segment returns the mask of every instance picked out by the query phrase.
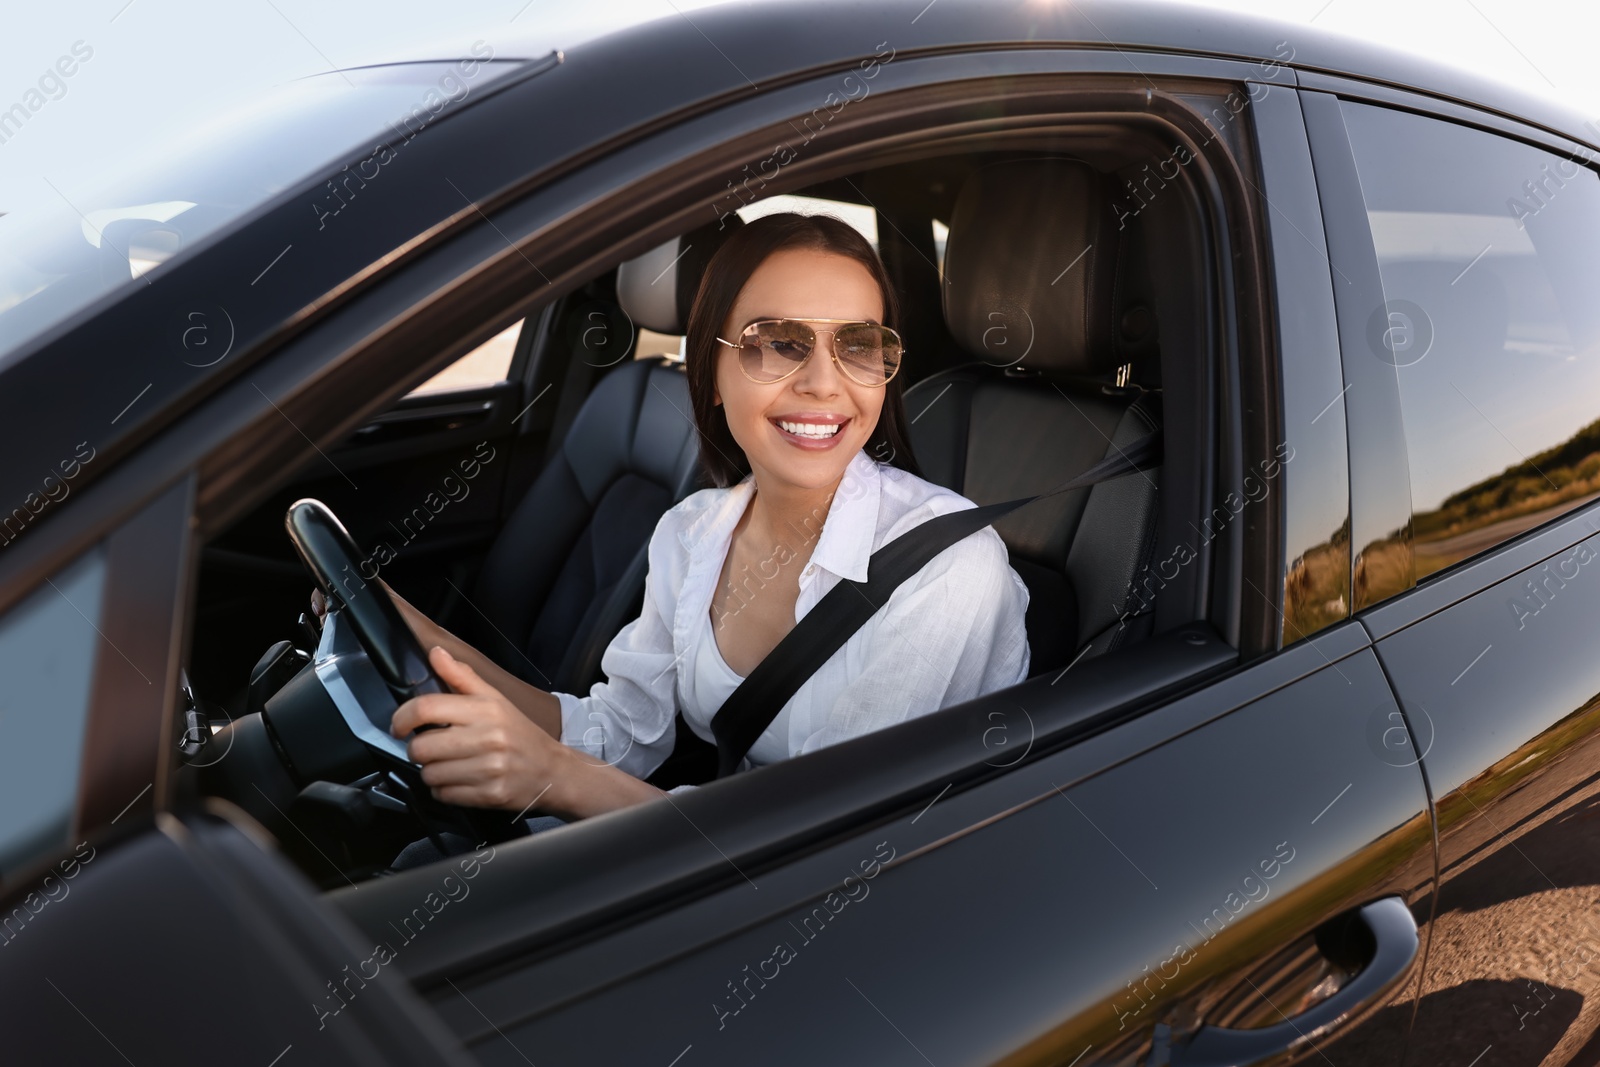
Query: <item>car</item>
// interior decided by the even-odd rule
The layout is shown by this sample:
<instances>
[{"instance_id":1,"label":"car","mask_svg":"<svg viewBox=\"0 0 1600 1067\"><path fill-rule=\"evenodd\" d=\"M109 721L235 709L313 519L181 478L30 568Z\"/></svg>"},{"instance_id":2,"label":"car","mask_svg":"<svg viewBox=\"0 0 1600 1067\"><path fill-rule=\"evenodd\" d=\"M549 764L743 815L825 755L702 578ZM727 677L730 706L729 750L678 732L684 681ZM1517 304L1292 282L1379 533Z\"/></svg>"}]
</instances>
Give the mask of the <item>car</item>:
<instances>
[{"instance_id":1,"label":"car","mask_svg":"<svg viewBox=\"0 0 1600 1067\"><path fill-rule=\"evenodd\" d=\"M1591 916L1600 869L1600 578L1594 577L1600 488L1598 131L1562 104L1315 29L1160 3L777 2L692 8L565 39L519 27L306 79L105 185L0 218L0 1035L9 1063L392 1063L1483 1064L1591 1063L1600 1047ZM686 735L655 777L702 787L533 835L497 814L435 807L362 737L396 702L380 618L359 633L308 613L312 577L385 582L534 685L582 693L641 597L641 549L662 513L702 484L679 352L684 314L711 250L740 221L787 209L835 213L872 238L900 291L911 443L926 477L983 504L1041 493L1158 431L1160 466L1045 499L995 523L1030 594L1031 677L1018 685L805 755L711 781ZM454 821L478 847L401 869L395 850Z\"/></svg>"}]
</instances>

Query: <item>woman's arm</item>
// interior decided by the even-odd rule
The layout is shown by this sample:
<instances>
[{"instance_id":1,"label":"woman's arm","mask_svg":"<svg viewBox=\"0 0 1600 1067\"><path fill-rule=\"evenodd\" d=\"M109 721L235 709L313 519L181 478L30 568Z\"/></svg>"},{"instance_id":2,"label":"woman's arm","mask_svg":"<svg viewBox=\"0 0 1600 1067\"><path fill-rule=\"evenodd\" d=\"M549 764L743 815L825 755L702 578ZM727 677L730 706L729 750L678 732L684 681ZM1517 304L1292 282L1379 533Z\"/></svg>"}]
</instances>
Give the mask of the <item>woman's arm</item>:
<instances>
[{"instance_id":1,"label":"woman's arm","mask_svg":"<svg viewBox=\"0 0 1600 1067\"><path fill-rule=\"evenodd\" d=\"M587 696L548 693L522 681L431 620L390 589L398 610L428 652L430 664L452 691L414 698L395 710L390 732L409 741L409 756L424 767L424 780L440 799L455 803L523 811L530 807L581 818L660 797L664 793L642 780L670 754L674 738L676 672L679 660L668 621L682 574L673 510L664 515L653 532L641 614L614 637L600 663L608 680L594 684ZM416 733L417 727L428 723L456 727ZM321 614L320 596L313 597L313 608Z\"/></svg>"},{"instance_id":2,"label":"woman's arm","mask_svg":"<svg viewBox=\"0 0 1600 1067\"><path fill-rule=\"evenodd\" d=\"M468 664L451 656L443 647L429 649L430 664L452 691L413 698L397 709L391 721L391 732L400 739L409 738L408 755L422 766L422 779L442 802L525 813L533 808L576 820L656 799L663 791L556 739L541 729ZM424 723L451 727L416 733Z\"/></svg>"},{"instance_id":3,"label":"woman's arm","mask_svg":"<svg viewBox=\"0 0 1600 1067\"><path fill-rule=\"evenodd\" d=\"M455 659L468 665L481 678L501 693L520 711L558 741L562 731L561 705L555 696L524 681L498 665L476 649L429 619L385 583L383 583L425 650L435 646L443 647Z\"/></svg>"},{"instance_id":4,"label":"woman's arm","mask_svg":"<svg viewBox=\"0 0 1600 1067\"><path fill-rule=\"evenodd\" d=\"M402 616L428 654L430 664L451 691L414 698L396 710L389 728L396 737L408 740L409 758L423 766L423 779L440 801L523 812L533 809L579 819L662 797L663 792L642 780L670 749L676 658L670 631L652 594L659 576L655 567L646 576L646 603L640 616L617 634L601 663L610 681L595 684L588 697L548 693L519 679L427 617L384 583ZM326 607L320 594L313 594L313 610L322 615ZM454 728L416 732L425 723Z\"/></svg>"}]
</instances>

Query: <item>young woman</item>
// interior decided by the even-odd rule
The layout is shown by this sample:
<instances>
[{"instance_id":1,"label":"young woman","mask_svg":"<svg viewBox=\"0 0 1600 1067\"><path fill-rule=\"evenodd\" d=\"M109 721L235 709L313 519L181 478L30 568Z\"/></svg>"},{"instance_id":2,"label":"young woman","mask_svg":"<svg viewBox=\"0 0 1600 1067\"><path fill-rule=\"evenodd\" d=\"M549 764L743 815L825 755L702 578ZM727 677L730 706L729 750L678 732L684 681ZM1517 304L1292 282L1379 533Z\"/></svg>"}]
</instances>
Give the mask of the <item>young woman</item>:
<instances>
[{"instance_id":1,"label":"young woman","mask_svg":"<svg viewBox=\"0 0 1600 1067\"><path fill-rule=\"evenodd\" d=\"M581 818L661 797L645 779L672 751L677 708L697 734L711 742L710 720L730 693L824 594L842 579L864 580L872 551L935 515L975 505L919 477L906 440L894 293L875 250L854 229L832 217L776 213L740 228L710 261L688 321L686 366L704 463L717 487L694 493L662 516L650 540L643 612L615 636L601 660L607 678L585 695L546 692L525 683L395 598L451 693L416 697L396 710L392 725L441 802ZM1028 674L1029 652L1023 621L1028 595L996 531L988 527L942 552L910 580L792 697L745 757L741 770L807 752L1016 683ZM425 722L451 727L414 733Z\"/></svg>"}]
</instances>

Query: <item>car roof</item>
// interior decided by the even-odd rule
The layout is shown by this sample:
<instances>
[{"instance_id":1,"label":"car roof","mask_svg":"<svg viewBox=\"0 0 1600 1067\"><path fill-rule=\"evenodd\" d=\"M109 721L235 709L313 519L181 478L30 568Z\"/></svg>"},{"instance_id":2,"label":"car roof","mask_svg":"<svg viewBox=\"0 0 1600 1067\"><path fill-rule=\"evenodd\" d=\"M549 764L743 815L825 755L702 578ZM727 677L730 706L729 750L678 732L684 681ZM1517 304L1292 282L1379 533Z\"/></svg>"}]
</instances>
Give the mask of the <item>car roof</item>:
<instances>
[{"instance_id":1,"label":"car roof","mask_svg":"<svg viewBox=\"0 0 1600 1067\"><path fill-rule=\"evenodd\" d=\"M437 36L414 47L372 56L371 63L458 58L474 40L491 40L499 57L534 58L555 49L576 52L589 48L638 50L642 57L659 52L669 39L703 37L708 54L719 50L731 73L761 87L761 72L746 60L742 68L730 58L725 43L753 30L763 31L776 48L793 33L831 26L837 50L836 66L870 54L881 41L901 55L980 46L1076 46L1128 52L1130 72L1138 72L1136 52L1152 51L1280 64L1299 70L1355 78L1495 112L1600 148L1600 132L1589 117L1558 99L1388 46L1304 24L1166 0L882 0L869 6L857 0L731 0L698 4L685 0L664 16L657 0L620 0L603 5L603 13L547 14L533 10L510 23L454 38Z\"/></svg>"}]
</instances>

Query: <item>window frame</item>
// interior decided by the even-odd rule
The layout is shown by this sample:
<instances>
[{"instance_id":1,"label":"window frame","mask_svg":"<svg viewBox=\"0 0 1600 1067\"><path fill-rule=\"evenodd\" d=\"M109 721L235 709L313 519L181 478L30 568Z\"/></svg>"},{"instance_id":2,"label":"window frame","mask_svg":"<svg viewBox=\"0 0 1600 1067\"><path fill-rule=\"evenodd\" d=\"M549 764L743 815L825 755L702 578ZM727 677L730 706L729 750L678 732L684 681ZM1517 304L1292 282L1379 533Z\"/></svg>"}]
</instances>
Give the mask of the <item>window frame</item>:
<instances>
[{"instance_id":1,"label":"window frame","mask_svg":"<svg viewBox=\"0 0 1600 1067\"><path fill-rule=\"evenodd\" d=\"M1263 198L1271 203L1265 222L1269 234L1274 307L1294 306L1296 313L1275 315L1285 445L1293 450L1282 481L1284 583L1281 648L1313 636L1350 617L1351 552L1348 538L1341 549L1325 511L1330 494L1338 498L1335 507L1348 531L1351 510L1349 453L1345 420L1337 409L1344 385L1338 338L1333 279L1316 178L1298 92L1291 86L1275 85L1254 102L1254 114ZM1317 624L1314 598L1320 591L1307 582L1303 590L1294 578L1294 562L1304 560L1309 575L1313 553L1332 554L1345 609Z\"/></svg>"},{"instance_id":2,"label":"window frame","mask_svg":"<svg viewBox=\"0 0 1600 1067\"><path fill-rule=\"evenodd\" d=\"M1335 95L1301 90L1300 97L1317 178L1330 265L1338 281L1334 288L1342 369L1346 391L1342 405L1349 448L1351 581L1350 607L1354 614L1415 586L1410 537L1411 496L1408 452L1403 431L1397 379L1388 366L1363 349L1368 316L1384 305L1383 287L1354 157ZM1372 590L1361 579L1363 557L1396 532L1405 560L1397 586Z\"/></svg>"},{"instance_id":3,"label":"window frame","mask_svg":"<svg viewBox=\"0 0 1600 1067\"><path fill-rule=\"evenodd\" d=\"M651 246L692 224L707 205L699 195L684 196L680 191L679 199L688 203L676 211L658 205L644 204L621 193L612 201L597 197L585 211L569 217L564 228L569 234L549 234L552 244L563 235L584 245L584 259L553 286L562 292L593 276L593 271ZM899 140L892 140L889 132L838 132L837 139L845 145L856 144L854 149L835 146L831 155L819 150L818 159L798 162L788 172L782 188L800 188L840 173L848 173L860 167L869 150L859 145L868 144L873 155L879 155L887 143L903 155L925 155L949 149L936 146L925 130L929 120L926 111L911 112L911 104L902 100L893 111L876 120L884 126L899 131ZM525 252L519 237L540 232L539 217L533 205L540 197L536 196L525 202L511 205L495 218L493 230L482 244L492 249L497 241L502 247L486 259L499 261L492 267L488 261L476 264L472 272L479 284L527 293L528 287L512 283L516 275L529 272L529 262L540 262L545 273L555 274L546 255ZM1171 98L1157 97L1153 109L1146 98L1145 80L1107 74L1109 80L1079 81L1071 76L1079 71L1049 72L1064 75L1050 90L1052 99L1084 100L1101 91L1127 92L1129 104L1137 102L1139 110L1128 109L1127 120L1180 106ZM1237 424L1243 405L1237 397L1237 380L1231 390L1217 389L1234 393L1222 410L1202 412L1204 418L1216 421L1210 432L1224 443L1225 465L1234 469L1215 471L1219 486L1239 486L1245 446ZM723 116L711 117L720 139L699 157L708 174L719 175L728 171L728 160L744 153L770 151L771 127L758 125L752 133L730 137ZM1212 320L1205 324L1215 339L1217 358L1230 363L1237 359L1231 346L1248 343L1238 337L1245 329L1235 320L1232 309L1222 315L1229 323L1216 322L1217 308L1205 308L1200 312ZM398 340L411 349L411 359L416 362L416 348L423 343L415 330L404 331L404 337L367 338L359 362L394 364L390 361L403 358L399 349L389 347ZM1235 545L1225 545L1219 537L1216 551L1221 561L1231 553L1234 563L1210 568L1216 583L1236 583L1243 553L1237 546L1245 539L1244 523L1237 523L1228 532ZM1225 215L1220 227L1242 227L1252 246L1246 259L1260 267L1265 260L1256 244L1256 213L1236 206ZM660 187L659 175L666 172L661 157L662 148L642 148L631 148L618 155L633 155L647 180ZM926 87L927 97L951 96L944 104L951 114L971 103L970 93L954 99L964 78L956 79L945 77ZM1253 299L1247 295L1260 289L1237 276L1236 271L1230 271L1226 284L1218 284L1211 297L1220 301L1227 293L1237 299ZM1226 264L1236 259L1224 246L1228 235L1218 232L1218 220L1206 218L1204 225L1211 227L1210 244L1203 252ZM749 110L768 115L787 116L792 105L786 102L787 93L775 93L769 98L753 103ZM1239 599L1235 593L1232 621L1225 612L1216 621L1226 645L1237 645ZM619 233L626 231L626 236L602 252L603 243L593 232L601 219L609 220ZM1191 106L1180 111L1200 141L1200 131L1210 132ZM1053 123L1044 104L1034 103L1035 112L1029 113L1039 129L1048 129ZM1253 562L1259 566L1282 568L1269 549L1254 554ZM1275 609L1270 605L1254 604L1253 613L1261 620L1276 623ZM1220 99L1227 87L1242 85L1242 78L1224 77L1211 87ZM568 179L592 192L599 183L585 171ZM1256 435L1269 440L1273 435L1273 419L1264 419L1252 429ZM1014 128L1023 124L1015 119L1003 134L1009 146L1021 143L1021 134ZM687 184L688 165L675 165L672 170L674 177ZM627 202L633 206L632 216L617 216L616 202ZM1230 74L1240 74L1253 68L1224 64ZM957 143L971 146L975 135L966 132ZM1202 212L1227 210L1220 204L1202 205ZM1217 592L1217 585L1212 586L1212 606L1222 609ZM448 289L436 280L429 285L435 295ZM1267 363L1265 344L1261 345L1256 363ZM1226 166L1211 160L1213 179ZM914 116L915 126L911 136L906 138L907 120ZM1246 186L1241 175L1236 188L1242 199ZM1163 123L1174 129L1175 116L1169 112ZM298 424L301 420L293 407L284 406ZM1276 521L1265 521L1260 529L1275 529ZM1209 150L1214 154L1235 149L1220 146ZM683 136L670 138L674 147L682 144ZM1197 158L1209 158L1204 150L1196 150ZM835 134L836 126L830 126L823 136ZM495 277L497 270L508 276L505 280ZM952 57L951 65L969 57ZM843 131L845 124L842 119L837 128ZM230 477L237 477L237 470L230 470ZM1036 93L1044 94L1044 89L1035 87ZM1208 74L1216 71L1207 63ZM1015 92L1018 81L1007 92ZM1268 629L1268 640L1276 636ZM1265 650L1255 645L1254 653ZM431 328L423 336L437 332ZM1037 135L1029 134L1030 144ZM508 239L514 247L505 247ZM307 342L315 339L308 333ZM1235 161L1233 167L1246 161ZM503 313L496 320L509 316Z\"/></svg>"},{"instance_id":4,"label":"window frame","mask_svg":"<svg viewBox=\"0 0 1600 1067\"><path fill-rule=\"evenodd\" d=\"M101 655L96 663L75 833L111 826L127 814L151 813L169 807L175 776L175 746L166 742L178 736L181 663L193 617L191 600L200 558L192 520L196 481L192 473L172 483L106 540L108 568L100 628L107 643L122 655ZM147 664L143 672L133 665L135 661Z\"/></svg>"},{"instance_id":5,"label":"window frame","mask_svg":"<svg viewBox=\"0 0 1600 1067\"><path fill-rule=\"evenodd\" d=\"M532 908L508 899L498 928L460 931L432 942L432 949L408 954L405 970L412 978L454 970L466 960L529 951L536 942L543 952L590 937L641 908L668 907L741 877L738 869L780 862L797 848L810 849L938 792L953 781L949 772L959 764L962 789L1005 773L971 749L984 715L998 706L987 697L810 756L762 770L762 782L733 780L674 801L697 824L737 822L737 829L713 833L737 868L715 853L643 849L644 841L661 840L666 826L683 825L680 816L658 805L616 813L524 850L507 850L531 870L592 870L594 856L641 855L641 863L603 872L577 896L570 885L549 885L550 897ZM1054 724L1039 723L1034 759L1154 710L1239 662L1238 639L1204 623L1143 641L1125 654L1077 666L1078 710ZM1250 209L1216 203L1202 205L1205 226L1218 226L1210 211L1227 212L1221 226L1242 230L1250 245L1241 256L1264 271L1257 203L1246 196L1245 160L1235 159L1237 190ZM635 220L629 241L589 260L618 261L687 227L696 203L685 211L661 211L645 226ZM1236 377L1227 402L1205 412L1227 463L1242 468L1247 452L1236 420L1243 407ZM1237 362L1235 346L1258 345L1257 363L1269 362L1266 341L1242 338L1253 327L1265 333L1266 312L1253 324L1237 322L1230 307L1213 322L1217 359ZM798 167L784 188L797 188L862 165L838 148L816 175ZM356 916L375 917L383 904L365 889L347 896L335 889L329 897ZM1233 272L1209 292L1213 303L1255 292L1261 289ZM724 167L742 151L764 150L771 136L759 132L718 147ZM1282 569L1265 532L1277 530L1276 519L1262 522L1257 533L1270 546L1256 554L1253 563ZM1048 693L1051 679L1041 676L992 697L1010 701L1027 691ZM1226 236L1213 229L1203 253L1233 263ZM1276 434L1276 409L1252 427L1252 435L1270 441ZM1239 555L1231 565L1210 568L1214 583L1239 581ZM512 237L538 228L497 218L498 229ZM1221 485L1238 485L1237 477L1221 469L1211 472ZM1213 160L1209 178L1224 185L1230 180ZM1131 85L1145 115L1150 113L1143 86ZM1242 521L1229 532L1237 545L1246 537ZM1063 91L1076 96L1090 90L1069 81ZM930 152L928 134L921 133L918 153ZM838 786L819 792L815 784L821 777ZM1245 371L1271 380L1270 368ZM851 774L824 770L849 763ZM916 114L919 127L929 124L926 112ZM951 108L971 106L970 93ZM506 265L515 271L518 257L506 256ZM1276 615L1258 610L1275 627ZM1129 671L1129 656L1142 667Z\"/></svg>"}]
</instances>

